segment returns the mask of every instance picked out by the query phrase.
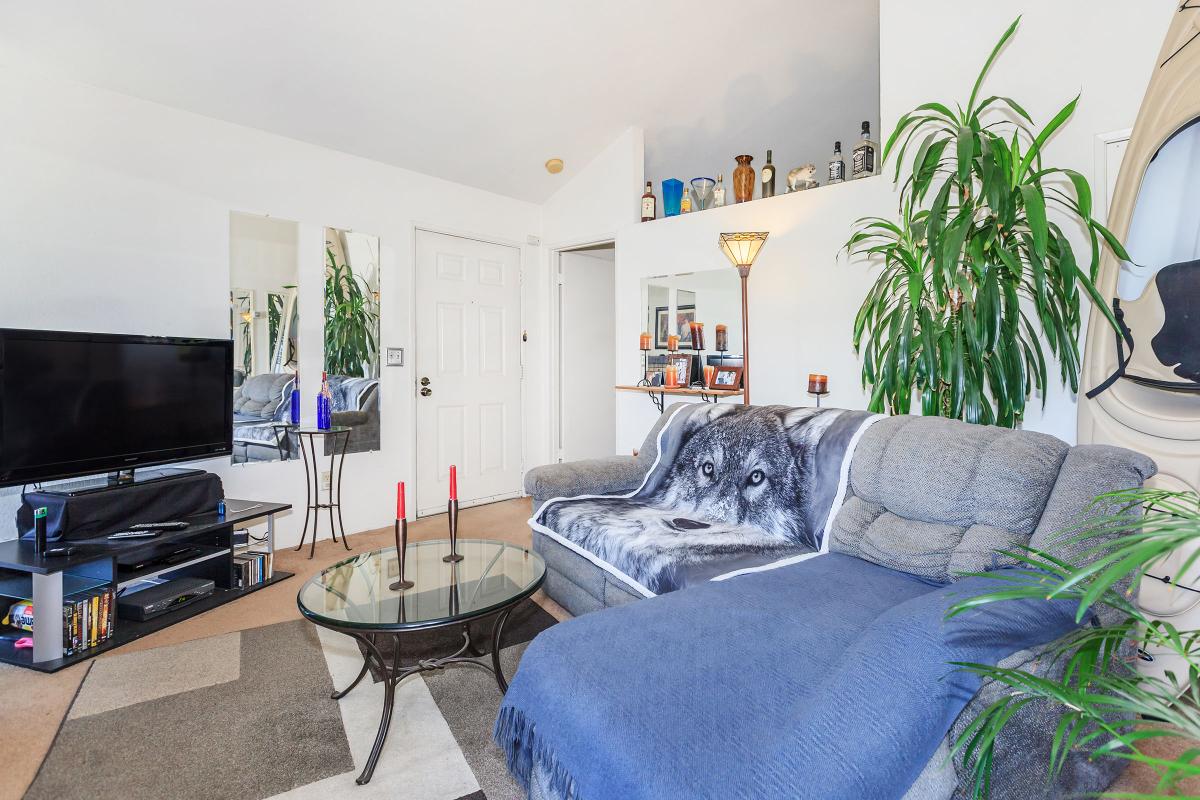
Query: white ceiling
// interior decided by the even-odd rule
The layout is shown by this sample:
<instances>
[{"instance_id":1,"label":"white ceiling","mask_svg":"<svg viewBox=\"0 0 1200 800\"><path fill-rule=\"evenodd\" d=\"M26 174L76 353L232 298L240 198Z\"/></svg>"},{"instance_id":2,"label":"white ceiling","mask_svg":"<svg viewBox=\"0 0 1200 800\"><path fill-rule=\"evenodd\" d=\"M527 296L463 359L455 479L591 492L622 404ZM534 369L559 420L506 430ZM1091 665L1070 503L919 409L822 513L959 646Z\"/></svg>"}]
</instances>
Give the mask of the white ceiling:
<instances>
[{"instance_id":1,"label":"white ceiling","mask_svg":"<svg viewBox=\"0 0 1200 800\"><path fill-rule=\"evenodd\" d=\"M878 0L652 0L510 0L349 0L125 0L121 2L0 0L0 61L61 76L530 201L542 202L631 124L646 129L648 178L730 171L737 151L756 154L774 143L782 174L788 167L779 150L794 147L795 159L820 161L828 148L796 143L832 120L852 139L859 119L878 118ZM563 157L567 169L553 177L542 166L547 157Z\"/></svg>"}]
</instances>

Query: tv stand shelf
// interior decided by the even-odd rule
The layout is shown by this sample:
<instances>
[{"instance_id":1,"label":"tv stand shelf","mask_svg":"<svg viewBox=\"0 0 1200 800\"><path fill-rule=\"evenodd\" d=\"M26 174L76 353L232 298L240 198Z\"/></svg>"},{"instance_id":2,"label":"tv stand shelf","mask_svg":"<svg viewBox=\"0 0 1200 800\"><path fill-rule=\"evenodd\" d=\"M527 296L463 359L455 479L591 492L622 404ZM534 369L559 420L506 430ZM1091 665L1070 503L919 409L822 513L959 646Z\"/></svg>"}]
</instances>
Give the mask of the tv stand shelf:
<instances>
[{"instance_id":1,"label":"tv stand shelf","mask_svg":"<svg viewBox=\"0 0 1200 800\"><path fill-rule=\"evenodd\" d=\"M11 600L34 599L34 649L16 649L12 638L0 639L0 662L50 673L115 648L289 578L293 574L275 570L271 578L246 588L237 588L233 556L254 548L274 554L274 515L290 509L291 505L250 501L226 500L228 511L223 519L212 511L181 518L190 524L185 530L166 532L148 542L143 540L114 542L104 539L70 542L76 550L68 557L44 558L35 555L31 541L16 540L0 543L0 599ZM215 585L214 594L146 621L116 618L111 639L69 656L63 656L61 614L39 615L38 608L60 608L64 597L83 589L113 586L120 592L139 579L188 575L213 579ZM169 552L173 548L196 547L200 552L175 564L152 564L137 570L121 570L117 564L138 561L144 553L151 563L156 553ZM266 521L266 540L248 546L234 542L233 529ZM3 632L11 637L15 630L5 627Z\"/></svg>"}]
</instances>

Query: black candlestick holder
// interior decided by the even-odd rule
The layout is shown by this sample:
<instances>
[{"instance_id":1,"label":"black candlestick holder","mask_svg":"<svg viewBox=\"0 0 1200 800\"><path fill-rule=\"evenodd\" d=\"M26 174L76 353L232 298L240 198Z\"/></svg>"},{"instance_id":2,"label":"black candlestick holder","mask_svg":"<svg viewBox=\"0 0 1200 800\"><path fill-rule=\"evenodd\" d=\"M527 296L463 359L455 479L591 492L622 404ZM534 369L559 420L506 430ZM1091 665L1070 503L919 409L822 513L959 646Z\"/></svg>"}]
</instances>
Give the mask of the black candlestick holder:
<instances>
[{"instance_id":1,"label":"black candlestick holder","mask_svg":"<svg viewBox=\"0 0 1200 800\"><path fill-rule=\"evenodd\" d=\"M458 525L459 503L457 499L451 499L448 503L448 516L450 547L451 551L449 555L443 557L443 562L452 563L462 561L464 557L457 553L457 539Z\"/></svg>"},{"instance_id":2,"label":"black candlestick holder","mask_svg":"<svg viewBox=\"0 0 1200 800\"><path fill-rule=\"evenodd\" d=\"M407 520L396 520L394 530L395 543L398 556L399 574L399 579L390 585L389 590L400 591L412 588L415 584L411 581L405 579L405 568L407 541Z\"/></svg>"},{"instance_id":3,"label":"black candlestick holder","mask_svg":"<svg viewBox=\"0 0 1200 800\"><path fill-rule=\"evenodd\" d=\"M697 386L701 388L708 388L704 380L704 350L696 350L694 360L696 374L696 378L689 384L692 386Z\"/></svg>"},{"instance_id":4,"label":"black candlestick holder","mask_svg":"<svg viewBox=\"0 0 1200 800\"><path fill-rule=\"evenodd\" d=\"M649 371L648 368L648 355L650 351L648 347L641 349L643 360L643 365L642 378L635 384L638 386L650 386L652 385L647 376Z\"/></svg>"},{"instance_id":5,"label":"black candlestick holder","mask_svg":"<svg viewBox=\"0 0 1200 800\"><path fill-rule=\"evenodd\" d=\"M824 391L815 392L813 391L809 391L808 394L816 398L816 407L819 408L821 407L821 398L831 393L827 390Z\"/></svg>"}]
</instances>

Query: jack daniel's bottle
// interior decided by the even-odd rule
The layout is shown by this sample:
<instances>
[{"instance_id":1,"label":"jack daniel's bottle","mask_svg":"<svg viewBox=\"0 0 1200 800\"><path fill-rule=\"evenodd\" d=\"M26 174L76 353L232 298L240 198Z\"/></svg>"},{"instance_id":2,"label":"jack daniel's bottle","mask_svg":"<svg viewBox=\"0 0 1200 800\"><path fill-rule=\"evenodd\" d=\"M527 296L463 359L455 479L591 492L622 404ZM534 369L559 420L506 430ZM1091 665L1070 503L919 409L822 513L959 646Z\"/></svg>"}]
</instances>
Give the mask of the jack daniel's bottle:
<instances>
[{"instance_id":1,"label":"jack daniel's bottle","mask_svg":"<svg viewBox=\"0 0 1200 800\"><path fill-rule=\"evenodd\" d=\"M843 160L840 141L836 141L834 145L833 154L828 164L828 183L831 184L845 182L845 161Z\"/></svg>"},{"instance_id":2,"label":"jack daniel's bottle","mask_svg":"<svg viewBox=\"0 0 1200 800\"><path fill-rule=\"evenodd\" d=\"M879 145L870 138L869 121L863 121L861 139L853 151L852 160L852 179L868 177L876 174L878 169L877 157Z\"/></svg>"}]
</instances>

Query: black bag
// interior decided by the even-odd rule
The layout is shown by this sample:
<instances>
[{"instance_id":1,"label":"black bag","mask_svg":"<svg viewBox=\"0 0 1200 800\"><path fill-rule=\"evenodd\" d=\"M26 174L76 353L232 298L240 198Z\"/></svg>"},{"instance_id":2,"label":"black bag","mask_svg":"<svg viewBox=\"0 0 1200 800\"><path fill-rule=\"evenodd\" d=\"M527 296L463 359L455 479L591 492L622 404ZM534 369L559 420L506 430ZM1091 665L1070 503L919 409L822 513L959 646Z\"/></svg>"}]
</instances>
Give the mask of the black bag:
<instances>
[{"instance_id":1,"label":"black bag","mask_svg":"<svg viewBox=\"0 0 1200 800\"><path fill-rule=\"evenodd\" d=\"M71 496L49 492L29 492L23 495L23 501L17 512L17 528L23 538L32 538L34 529L33 510L40 507L47 507L47 537L49 541L93 539L126 529L137 523L173 521L201 512L215 512L218 502L224 497L221 479L213 473L199 473L168 479L105 489L101 491Z\"/></svg>"}]
</instances>

